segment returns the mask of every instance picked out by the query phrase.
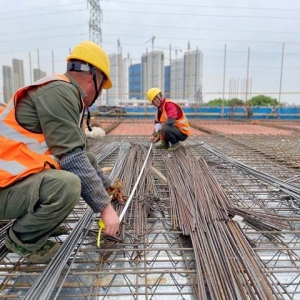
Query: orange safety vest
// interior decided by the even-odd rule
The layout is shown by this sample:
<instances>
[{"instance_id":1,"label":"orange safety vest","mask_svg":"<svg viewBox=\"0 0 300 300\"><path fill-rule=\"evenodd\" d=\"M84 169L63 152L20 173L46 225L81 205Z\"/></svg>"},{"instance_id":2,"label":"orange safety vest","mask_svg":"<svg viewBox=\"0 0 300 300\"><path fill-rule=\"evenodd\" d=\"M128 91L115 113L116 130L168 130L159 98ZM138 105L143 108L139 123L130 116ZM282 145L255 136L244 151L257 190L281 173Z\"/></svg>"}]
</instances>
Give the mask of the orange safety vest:
<instances>
[{"instance_id":1,"label":"orange safety vest","mask_svg":"<svg viewBox=\"0 0 300 300\"><path fill-rule=\"evenodd\" d=\"M183 133L188 136L190 135L190 127L187 119L182 109L178 104L171 100L166 98L164 104L162 108L162 112L159 120L158 118L158 114L156 111L156 121L158 121L160 123L167 121L168 117L166 112L165 105L168 102L170 102L176 105L177 109L178 109L181 111L182 117L177 120L176 121L175 126L177 126L180 130Z\"/></svg>"},{"instance_id":2,"label":"orange safety vest","mask_svg":"<svg viewBox=\"0 0 300 300\"><path fill-rule=\"evenodd\" d=\"M52 81L61 81L70 82L66 75L58 74L42 78L31 85L22 88L17 91L7 104L4 111L0 115L0 170L0 187L6 187L29 175L37 173L45 169L53 168L60 169L59 163L51 153L45 141L45 137L43 133L33 133L27 130L18 123L16 119L16 104L21 99L23 94L31 89L48 83Z\"/></svg>"}]
</instances>

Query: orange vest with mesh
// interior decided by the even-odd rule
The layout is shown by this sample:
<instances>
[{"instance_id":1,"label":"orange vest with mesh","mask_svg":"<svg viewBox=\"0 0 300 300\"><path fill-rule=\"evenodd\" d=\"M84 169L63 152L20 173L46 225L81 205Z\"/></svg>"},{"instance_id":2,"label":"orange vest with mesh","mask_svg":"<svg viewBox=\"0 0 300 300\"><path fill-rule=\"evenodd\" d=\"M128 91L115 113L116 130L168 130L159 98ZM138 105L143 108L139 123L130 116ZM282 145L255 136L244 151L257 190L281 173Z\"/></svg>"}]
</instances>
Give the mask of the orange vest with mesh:
<instances>
[{"instance_id":1,"label":"orange vest with mesh","mask_svg":"<svg viewBox=\"0 0 300 300\"><path fill-rule=\"evenodd\" d=\"M29 175L37 173L45 169L53 168L60 169L60 165L50 151L45 141L45 137L43 133L32 133L19 125L16 119L16 112L15 110L17 102L22 98L23 93L31 89L48 83L52 81L60 81L71 82L65 75L57 74L40 79L31 85L20 89L17 91L7 104L4 110L0 115L0 169L0 187L6 187Z\"/></svg>"},{"instance_id":2,"label":"orange vest with mesh","mask_svg":"<svg viewBox=\"0 0 300 300\"><path fill-rule=\"evenodd\" d=\"M167 102L171 102L176 105L177 109L181 111L181 115L183 116L177 120L176 121L175 126L177 126L180 130L180 131L188 136L190 135L190 127L187 119L181 107L176 103L169 99L165 99L165 102L162 108L162 112L160 118L160 120L158 120L158 116L156 112L156 120L161 123L167 121L168 117L166 112L165 105Z\"/></svg>"}]
</instances>

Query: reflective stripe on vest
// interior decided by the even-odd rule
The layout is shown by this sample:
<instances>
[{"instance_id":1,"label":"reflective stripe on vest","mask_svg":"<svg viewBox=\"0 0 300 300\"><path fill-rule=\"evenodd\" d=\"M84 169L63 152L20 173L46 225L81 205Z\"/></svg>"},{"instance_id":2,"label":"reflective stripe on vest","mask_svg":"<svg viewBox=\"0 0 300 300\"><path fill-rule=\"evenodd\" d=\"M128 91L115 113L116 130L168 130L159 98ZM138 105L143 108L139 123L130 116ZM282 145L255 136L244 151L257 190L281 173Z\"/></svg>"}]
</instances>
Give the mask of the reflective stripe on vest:
<instances>
[{"instance_id":1,"label":"reflective stripe on vest","mask_svg":"<svg viewBox=\"0 0 300 300\"><path fill-rule=\"evenodd\" d=\"M161 120L158 120L158 116L156 112L156 120L161 123L167 121L168 117L166 112L165 105L167 103L171 103L175 104L177 108L181 111L182 116L181 118L176 120L175 126L179 128L181 132L187 135L190 135L190 127L187 119L181 107L176 103L169 99L165 99L165 102L162 108L162 113L160 119Z\"/></svg>"},{"instance_id":2,"label":"reflective stripe on vest","mask_svg":"<svg viewBox=\"0 0 300 300\"><path fill-rule=\"evenodd\" d=\"M0 143L1 147L0 154L0 187L5 187L11 185L16 181L32 174L38 173L44 169L53 168L59 169L60 167L53 155L51 155L50 151L45 141L45 136L41 133L33 133L20 126L15 117L16 112L15 108L18 101L22 96L24 92L29 90L34 87L40 86L49 82L58 80L67 82L71 81L64 75L53 75L41 79L29 86L19 89L8 103L4 110L0 116Z\"/></svg>"}]
</instances>

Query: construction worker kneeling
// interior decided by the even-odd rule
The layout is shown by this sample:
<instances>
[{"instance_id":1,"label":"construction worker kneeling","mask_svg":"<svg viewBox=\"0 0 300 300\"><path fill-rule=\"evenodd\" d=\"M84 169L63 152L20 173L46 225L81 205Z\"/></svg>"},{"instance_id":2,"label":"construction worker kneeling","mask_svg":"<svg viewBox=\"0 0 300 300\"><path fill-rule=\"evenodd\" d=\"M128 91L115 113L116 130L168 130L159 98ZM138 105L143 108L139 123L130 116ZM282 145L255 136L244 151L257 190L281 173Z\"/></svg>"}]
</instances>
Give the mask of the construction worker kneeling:
<instances>
[{"instance_id":1,"label":"construction worker kneeling","mask_svg":"<svg viewBox=\"0 0 300 300\"><path fill-rule=\"evenodd\" d=\"M65 220L82 197L95 213L99 213L105 225L103 232L107 235L114 236L118 233L120 221L111 203L111 198L106 190L110 190L111 181L98 166L96 156L87 151L87 141L84 129L84 116L87 111L87 128L91 129L89 108L101 94L104 89L108 89L112 87L110 75L110 62L107 53L96 43L89 41L84 41L76 45L67 59L67 71L63 74L58 74L45 77L30 85L18 90L0 115L0 142L2 149L0 156L0 220L14 219L13 225L6 231L5 244L8 249L34 263L44 263L53 257L60 247L59 243L48 238L67 232L61 225ZM123 199L119 192L118 197Z\"/></svg>"},{"instance_id":2,"label":"construction worker kneeling","mask_svg":"<svg viewBox=\"0 0 300 300\"><path fill-rule=\"evenodd\" d=\"M157 109L155 117L155 122L153 134L149 142L156 143L160 140L160 144L155 147L158 149L166 149L169 151L174 151L181 147L180 141L185 141L190 133L190 127L187 119L182 109L178 104L171 100L163 97L161 90L158 88L152 88L147 91L147 96L149 100Z\"/></svg>"}]
</instances>

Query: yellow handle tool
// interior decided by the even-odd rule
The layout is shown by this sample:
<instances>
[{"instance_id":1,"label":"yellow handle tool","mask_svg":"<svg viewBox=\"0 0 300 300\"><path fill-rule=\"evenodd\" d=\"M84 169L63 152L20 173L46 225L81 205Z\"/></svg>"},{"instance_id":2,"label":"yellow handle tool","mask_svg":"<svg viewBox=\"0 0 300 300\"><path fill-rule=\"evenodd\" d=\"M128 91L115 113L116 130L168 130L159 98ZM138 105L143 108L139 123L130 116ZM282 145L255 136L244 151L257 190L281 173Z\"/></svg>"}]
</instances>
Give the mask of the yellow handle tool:
<instances>
[{"instance_id":1,"label":"yellow handle tool","mask_svg":"<svg viewBox=\"0 0 300 300\"><path fill-rule=\"evenodd\" d=\"M97 247L101 247L100 246L101 235L102 229L106 229L105 223L104 223L102 219L101 218L98 222L99 229L98 233L97 242Z\"/></svg>"}]
</instances>

